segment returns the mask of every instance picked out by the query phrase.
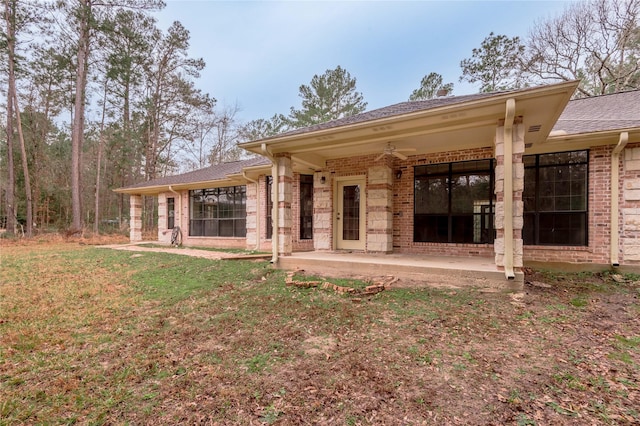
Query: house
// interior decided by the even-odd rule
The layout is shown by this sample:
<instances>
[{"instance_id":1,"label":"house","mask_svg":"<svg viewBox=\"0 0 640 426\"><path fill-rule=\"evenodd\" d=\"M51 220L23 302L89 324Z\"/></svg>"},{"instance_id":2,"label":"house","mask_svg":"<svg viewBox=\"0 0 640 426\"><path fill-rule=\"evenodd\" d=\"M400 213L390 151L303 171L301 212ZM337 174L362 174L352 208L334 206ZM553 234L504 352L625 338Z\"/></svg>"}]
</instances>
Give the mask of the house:
<instances>
[{"instance_id":1,"label":"house","mask_svg":"<svg viewBox=\"0 0 640 426\"><path fill-rule=\"evenodd\" d=\"M239 145L257 157L247 160L222 164L177 176L167 177L116 190L130 195L131 241L141 240L141 195L158 196L158 241L168 243L173 226L181 227L184 245L208 245L273 251L274 262L301 251L341 253L394 254L492 259L492 264L508 279L522 280L523 265L573 265L581 268L640 267L640 90L570 101L579 83L575 81L503 92L442 97L424 101L406 102Z\"/></svg>"}]
</instances>

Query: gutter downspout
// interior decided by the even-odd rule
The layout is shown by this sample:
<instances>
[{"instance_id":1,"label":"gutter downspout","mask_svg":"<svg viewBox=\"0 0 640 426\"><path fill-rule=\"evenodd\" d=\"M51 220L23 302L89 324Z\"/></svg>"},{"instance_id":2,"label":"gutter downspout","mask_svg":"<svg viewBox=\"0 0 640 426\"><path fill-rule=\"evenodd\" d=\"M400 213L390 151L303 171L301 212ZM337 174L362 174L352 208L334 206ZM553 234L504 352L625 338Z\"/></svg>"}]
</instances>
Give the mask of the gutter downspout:
<instances>
[{"instance_id":1,"label":"gutter downspout","mask_svg":"<svg viewBox=\"0 0 640 426\"><path fill-rule=\"evenodd\" d=\"M272 164L272 198L273 202L272 211L272 259L270 263L277 264L278 260L278 254L279 240L278 236L279 232L278 227L279 219L278 215L279 209L279 202L278 195L279 197L278 183L279 179L277 163L272 154L267 148L266 143L262 143L261 148L262 154L270 160Z\"/></svg>"},{"instance_id":2,"label":"gutter downspout","mask_svg":"<svg viewBox=\"0 0 640 426\"><path fill-rule=\"evenodd\" d=\"M514 249L513 226L513 127L515 116L515 99L511 98L506 101L506 107L504 129L504 200L504 261L503 259L505 276L509 280L515 279L514 266Z\"/></svg>"},{"instance_id":3,"label":"gutter downspout","mask_svg":"<svg viewBox=\"0 0 640 426\"><path fill-rule=\"evenodd\" d=\"M628 132L620 132L619 142L613 150L611 157L611 207L610 230L610 259L611 265L615 267L619 266L619 164L620 154L627 144L628 142Z\"/></svg>"},{"instance_id":4,"label":"gutter downspout","mask_svg":"<svg viewBox=\"0 0 640 426\"><path fill-rule=\"evenodd\" d=\"M169 191L176 195L176 196L178 200L178 216L177 214L178 220L178 225L181 229L182 221L182 202L181 195L173 189L172 185L169 185Z\"/></svg>"},{"instance_id":5,"label":"gutter downspout","mask_svg":"<svg viewBox=\"0 0 640 426\"><path fill-rule=\"evenodd\" d=\"M255 251L259 251L260 245L260 205L261 205L259 197L259 183L255 180L248 177L244 169L242 173L245 179L255 184L256 186L256 240Z\"/></svg>"}]
</instances>

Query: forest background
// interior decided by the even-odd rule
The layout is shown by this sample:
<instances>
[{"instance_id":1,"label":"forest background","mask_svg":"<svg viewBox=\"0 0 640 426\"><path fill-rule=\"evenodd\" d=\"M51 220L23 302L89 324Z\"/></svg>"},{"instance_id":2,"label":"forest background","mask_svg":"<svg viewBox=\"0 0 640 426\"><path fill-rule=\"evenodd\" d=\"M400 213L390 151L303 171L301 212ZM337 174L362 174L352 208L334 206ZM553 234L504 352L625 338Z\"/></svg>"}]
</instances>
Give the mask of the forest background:
<instances>
[{"instance_id":1,"label":"forest background","mask_svg":"<svg viewBox=\"0 0 640 426\"><path fill-rule=\"evenodd\" d=\"M68 232L122 230L128 226L128 201L126 195L114 193L112 189L246 157L236 143L267 137L293 129L363 112L368 107L363 94L356 89L356 78L340 66L312 76L310 83L299 86L300 107L292 106L288 112L244 122L238 119L238 106L218 104L214 95L200 91L197 84L206 62L189 56L190 33L180 22L175 22L166 30L161 30L152 14L165 6L161 0L71 0L65 1L3 0L3 17L0 32L0 102L2 141L0 148L0 228L6 229L5 236L33 234L56 229ZM581 80L576 98L640 89L640 0L590 0L570 4L558 15L533 23L526 38L490 33L460 64L460 80L478 84L481 92L502 91L562 81ZM422 100L453 94L454 82L446 82L438 72L428 71L407 100ZM155 198L145 199L143 222L146 230L155 228Z\"/></svg>"}]
</instances>

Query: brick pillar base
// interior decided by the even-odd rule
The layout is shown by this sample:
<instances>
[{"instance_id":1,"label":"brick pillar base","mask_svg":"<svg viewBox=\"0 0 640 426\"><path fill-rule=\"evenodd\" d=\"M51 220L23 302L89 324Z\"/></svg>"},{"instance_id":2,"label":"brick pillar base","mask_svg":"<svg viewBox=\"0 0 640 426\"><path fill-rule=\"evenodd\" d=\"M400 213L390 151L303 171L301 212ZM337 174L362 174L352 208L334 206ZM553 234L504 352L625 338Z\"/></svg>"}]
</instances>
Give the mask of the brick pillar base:
<instances>
[{"instance_id":1,"label":"brick pillar base","mask_svg":"<svg viewBox=\"0 0 640 426\"><path fill-rule=\"evenodd\" d=\"M143 205L142 200L142 196L138 195L130 195L130 241L135 242L142 241L142 209Z\"/></svg>"}]
</instances>

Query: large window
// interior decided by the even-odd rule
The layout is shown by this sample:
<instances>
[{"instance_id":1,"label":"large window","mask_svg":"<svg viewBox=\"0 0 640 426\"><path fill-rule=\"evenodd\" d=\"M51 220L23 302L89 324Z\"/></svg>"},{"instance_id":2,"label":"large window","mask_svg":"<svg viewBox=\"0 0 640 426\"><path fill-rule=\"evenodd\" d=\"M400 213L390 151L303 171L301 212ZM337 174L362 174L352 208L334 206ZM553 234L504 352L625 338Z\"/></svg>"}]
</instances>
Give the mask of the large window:
<instances>
[{"instance_id":1,"label":"large window","mask_svg":"<svg viewBox=\"0 0 640 426\"><path fill-rule=\"evenodd\" d=\"M246 186L240 186L228 187L196 190L190 191L190 223L189 236L230 237L246 237Z\"/></svg>"},{"instance_id":2,"label":"large window","mask_svg":"<svg viewBox=\"0 0 640 426\"><path fill-rule=\"evenodd\" d=\"M313 239L313 175L300 175L300 239Z\"/></svg>"},{"instance_id":3,"label":"large window","mask_svg":"<svg viewBox=\"0 0 640 426\"><path fill-rule=\"evenodd\" d=\"M494 210L493 193L494 177L492 159L419 166L415 167L414 196L414 242L465 243L489 243L494 241L493 216Z\"/></svg>"},{"instance_id":4,"label":"large window","mask_svg":"<svg viewBox=\"0 0 640 426\"><path fill-rule=\"evenodd\" d=\"M580 246L588 244L587 231L588 167L588 151L578 151L524 156L523 160L525 167L525 181L523 197L524 205L524 221L523 236L524 244L537 245L567 245Z\"/></svg>"},{"instance_id":5,"label":"large window","mask_svg":"<svg viewBox=\"0 0 640 426\"><path fill-rule=\"evenodd\" d=\"M175 225L175 198L171 197L172 198L167 198L167 229L173 229Z\"/></svg>"},{"instance_id":6,"label":"large window","mask_svg":"<svg viewBox=\"0 0 640 426\"><path fill-rule=\"evenodd\" d=\"M265 184L266 202L265 223L266 221L266 239L272 239L273 229L272 215L273 211L273 176L266 176Z\"/></svg>"}]
</instances>

